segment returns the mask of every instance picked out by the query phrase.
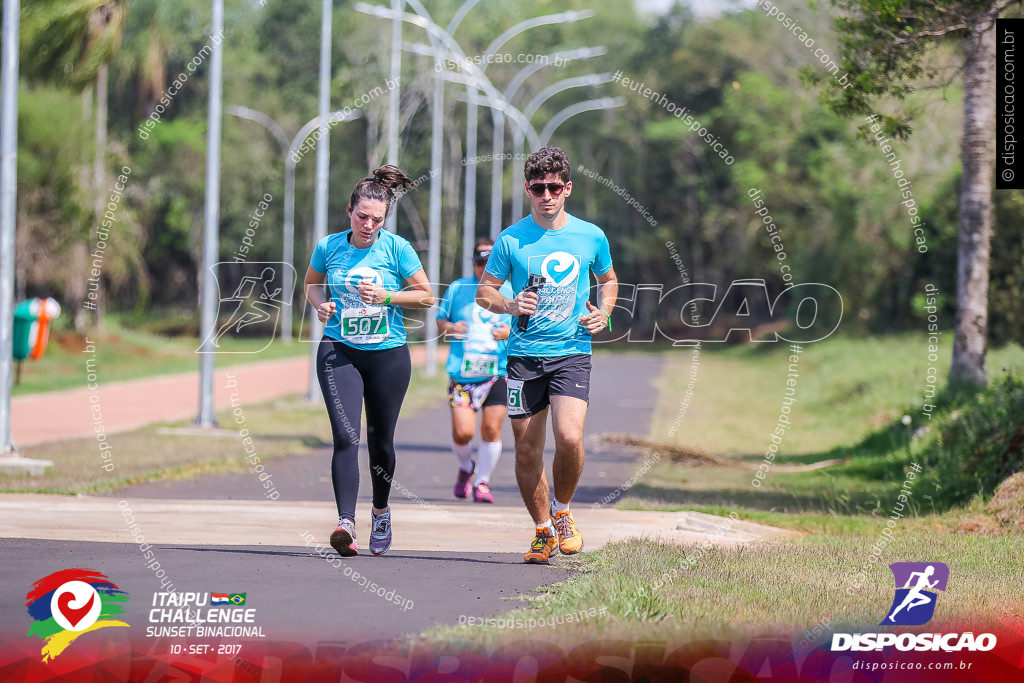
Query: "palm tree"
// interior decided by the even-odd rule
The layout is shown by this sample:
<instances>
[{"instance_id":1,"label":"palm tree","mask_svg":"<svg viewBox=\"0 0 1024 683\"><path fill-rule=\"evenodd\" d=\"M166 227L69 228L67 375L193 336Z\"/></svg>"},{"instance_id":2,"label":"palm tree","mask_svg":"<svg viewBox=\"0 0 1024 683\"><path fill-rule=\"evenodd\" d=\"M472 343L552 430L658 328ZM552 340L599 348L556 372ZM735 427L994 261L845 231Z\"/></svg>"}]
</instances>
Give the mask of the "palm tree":
<instances>
[{"instance_id":1,"label":"palm tree","mask_svg":"<svg viewBox=\"0 0 1024 683\"><path fill-rule=\"evenodd\" d=\"M22 55L23 72L27 78L46 81L82 90L86 101L95 89L95 146L92 183L95 215L102 214L104 203L104 162L106 149L109 64L121 45L127 12L127 0L36 0L23 8L22 27ZM85 323L85 314L81 304L84 298L87 246L84 242L76 246L69 274L69 294L72 298L76 328L81 329ZM102 325L102 311L97 310L97 324Z\"/></svg>"}]
</instances>

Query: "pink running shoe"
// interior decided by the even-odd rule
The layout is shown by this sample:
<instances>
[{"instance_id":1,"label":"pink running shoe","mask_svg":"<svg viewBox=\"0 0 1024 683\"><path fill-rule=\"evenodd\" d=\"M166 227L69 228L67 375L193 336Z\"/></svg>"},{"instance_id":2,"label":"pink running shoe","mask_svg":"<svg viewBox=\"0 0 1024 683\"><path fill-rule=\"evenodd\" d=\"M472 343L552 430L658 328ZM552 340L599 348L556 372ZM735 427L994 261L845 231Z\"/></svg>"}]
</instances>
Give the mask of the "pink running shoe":
<instances>
[{"instance_id":1,"label":"pink running shoe","mask_svg":"<svg viewBox=\"0 0 1024 683\"><path fill-rule=\"evenodd\" d=\"M337 527L331 535L330 540L330 544L341 556L345 557L356 556L358 553L358 547L356 541L355 526L353 521L346 518L340 518Z\"/></svg>"},{"instance_id":2,"label":"pink running shoe","mask_svg":"<svg viewBox=\"0 0 1024 683\"><path fill-rule=\"evenodd\" d=\"M487 482L481 482L480 484L473 487L473 497L475 502L489 503L493 503L494 499L491 493Z\"/></svg>"},{"instance_id":3,"label":"pink running shoe","mask_svg":"<svg viewBox=\"0 0 1024 683\"><path fill-rule=\"evenodd\" d=\"M459 468L456 482L454 486L454 496L457 498L467 498L471 489L471 480L472 476L475 471L475 462L472 462L472 469L468 472L463 471L461 467Z\"/></svg>"}]
</instances>

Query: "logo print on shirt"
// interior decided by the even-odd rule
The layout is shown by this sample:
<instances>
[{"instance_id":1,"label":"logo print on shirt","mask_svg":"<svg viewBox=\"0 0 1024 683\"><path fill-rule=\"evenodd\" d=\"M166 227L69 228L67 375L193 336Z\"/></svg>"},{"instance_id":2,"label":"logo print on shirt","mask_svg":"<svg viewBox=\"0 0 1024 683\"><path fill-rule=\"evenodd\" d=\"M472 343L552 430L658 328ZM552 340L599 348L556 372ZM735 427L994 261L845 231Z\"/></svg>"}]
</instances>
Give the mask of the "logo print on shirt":
<instances>
[{"instance_id":1,"label":"logo print on shirt","mask_svg":"<svg viewBox=\"0 0 1024 683\"><path fill-rule=\"evenodd\" d=\"M465 351L484 352L495 351L499 344L493 337L491 330L499 320L499 315L489 311L473 303L470 315L468 334L465 339L464 345Z\"/></svg>"},{"instance_id":2,"label":"logo print on shirt","mask_svg":"<svg viewBox=\"0 0 1024 683\"><path fill-rule=\"evenodd\" d=\"M366 266L361 266L349 270L345 277L344 284L348 292L358 296L359 291L358 286L361 281L365 279L370 279L376 285L382 285L382 278L378 272L371 268Z\"/></svg>"},{"instance_id":3,"label":"logo print on shirt","mask_svg":"<svg viewBox=\"0 0 1024 683\"><path fill-rule=\"evenodd\" d=\"M472 318L472 322L483 325L492 325L496 323L499 315L483 308L474 302L471 314Z\"/></svg>"},{"instance_id":4,"label":"logo print on shirt","mask_svg":"<svg viewBox=\"0 0 1024 683\"><path fill-rule=\"evenodd\" d=\"M539 271L546 281L538 293L539 299L535 316L539 319L545 319L555 322L561 322L572 316L576 303L578 286L581 269L581 258L563 251L555 251L545 256L540 264ZM530 259L542 259L539 255Z\"/></svg>"},{"instance_id":5,"label":"logo print on shirt","mask_svg":"<svg viewBox=\"0 0 1024 683\"><path fill-rule=\"evenodd\" d=\"M548 255L541 264L541 274L556 287L562 287L574 283L579 274L580 264L577 258L563 251L557 251ZM555 270L550 269L554 264Z\"/></svg>"}]
</instances>

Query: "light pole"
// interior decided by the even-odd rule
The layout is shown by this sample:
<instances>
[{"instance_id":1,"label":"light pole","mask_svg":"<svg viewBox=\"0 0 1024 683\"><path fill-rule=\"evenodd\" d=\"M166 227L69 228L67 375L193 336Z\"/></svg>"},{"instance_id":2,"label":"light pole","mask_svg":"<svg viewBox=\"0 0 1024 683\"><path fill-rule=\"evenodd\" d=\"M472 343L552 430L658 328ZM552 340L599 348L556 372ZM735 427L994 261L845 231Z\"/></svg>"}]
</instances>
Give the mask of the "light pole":
<instances>
[{"instance_id":1,"label":"light pole","mask_svg":"<svg viewBox=\"0 0 1024 683\"><path fill-rule=\"evenodd\" d=\"M538 62L528 65L519 71L510 81L504 92L506 98L510 103L518 90L530 77L549 64L556 64L577 59L585 59L603 55L608 52L604 46L580 48L566 51L557 52ZM523 194L514 183L512 195L512 223L520 220L523 215ZM513 161L522 157L525 138L525 131L517 127L514 137ZM532 120L532 114L524 110L524 115L528 120ZM466 260L463 267L471 267L470 262Z\"/></svg>"},{"instance_id":2,"label":"light pole","mask_svg":"<svg viewBox=\"0 0 1024 683\"><path fill-rule=\"evenodd\" d=\"M392 39L390 49L390 79L389 102L387 126L388 149L387 156L387 164L398 166L399 160L399 131L401 55L400 47L402 32L402 22L400 16L404 8L404 0L392 0L391 7L394 14L392 21ZM385 228L394 232L397 220L397 211L386 218Z\"/></svg>"},{"instance_id":3,"label":"light pole","mask_svg":"<svg viewBox=\"0 0 1024 683\"><path fill-rule=\"evenodd\" d=\"M228 107L228 114L258 123L270 131L280 145L284 158L285 169L284 190L284 211L282 261L289 265L294 265L294 223L296 154L301 144L320 123L319 116L306 123L296 136L290 141L281 126L266 114L243 106L232 105ZM285 267L283 275L283 290L285 294L285 303L282 326L282 340L287 343L292 341L292 312L294 283L292 279L292 270ZM360 116L359 111L338 110L331 113L328 122L347 121L354 120Z\"/></svg>"},{"instance_id":4,"label":"light pole","mask_svg":"<svg viewBox=\"0 0 1024 683\"><path fill-rule=\"evenodd\" d=\"M11 435L11 399L13 352L14 277L17 183L17 148L18 76L20 1L16 0L3 0L2 79L2 100L0 104L0 202L0 316L0 417L0 458L19 456Z\"/></svg>"},{"instance_id":5,"label":"light pole","mask_svg":"<svg viewBox=\"0 0 1024 683\"><path fill-rule=\"evenodd\" d=\"M485 73L490 61L500 48L516 36L530 29L545 25L571 23L593 16L593 10L571 11L531 18L512 26L492 41L485 50L482 59L481 74ZM492 183L490 225L490 232L492 239L497 237L501 221L501 185L500 176L502 168L504 117L503 113L492 108L492 117L495 130L494 140L496 147L492 148ZM477 132L476 127L476 109L478 104L472 88L467 96L467 130L466 147L467 153L466 214L475 226L475 165ZM470 185L470 176L472 176L473 196L469 194ZM494 177L499 178L495 187Z\"/></svg>"},{"instance_id":6,"label":"light pole","mask_svg":"<svg viewBox=\"0 0 1024 683\"><path fill-rule=\"evenodd\" d=\"M562 109L551 118L540 134L540 140L541 146L546 146L557 127L573 116L588 111L616 108L625 104L626 100L622 96L612 98L602 98L583 101Z\"/></svg>"},{"instance_id":7,"label":"light pole","mask_svg":"<svg viewBox=\"0 0 1024 683\"><path fill-rule=\"evenodd\" d=\"M584 59L607 54L607 48L600 46L574 49L556 52L524 67L511 79L503 94L505 102L510 103L515 95L528 78L549 64L559 64L578 59ZM472 260L474 237L472 213L465 213L470 208L467 203L464 207L464 217L461 261L463 278L472 275ZM436 49L417 43L403 43L403 49L411 53L433 57ZM437 80L451 80L467 87L467 102L471 81L461 78L452 72L443 71ZM514 192L512 196L513 204L513 222L522 218L522 193ZM526 134L520 126L515 127L519 154L512 158L517 159L521 156ZM474 3L479 0L470 0L462 6ZM467 177L475 181L475 173ZM452 33L451 23L447 32ZM467 153L467 159L473 156ZM473 109L474 117L477 110ZM535 130L532 135L536 137Z\"/></svg>"},{"instance_id":8,"label":"light pole","mask_svg":"<svg viewBox=\"0 0 1024 683\"><path fill-rule=\"evenodd\" d=\"M434 49L435 60L439 64L443 63L445 53L454 56L463 64L467 64L475 85L482 88L493 101L500 102L500 94L486 78L481 70L466 59L464 54L452 38L451 34L433 22L426 10L418 0L407 0L419 14L401 13L360 2L355 7L357 11L385 18L400 16L402 20L427 30ZM427 276L430 281L436 284L439 277L440 226L441 210L441 188L440 167L442 162L443 104L443 82L434 84L431 157L431 198ZM434 374L436 351L436 323L431 308L427 311L425 328L426 336L426 358L425 371L428 376ZM452 22L456 26L471 5L464 4ZM517 111L513 116L516 120L522 119Z\"/></svg>"},{"instance_id":9,"label":"light pole","mask_svg":"<svg viewBox=\"0 0 1024 683\"><path fill-rule=\"evenodd\" d=\"M531 120L539 108L551 97L561 92L572 88L600 84L611 80L611 74L603 73L565 79L554 83L541 90L527 105L523 110L524 116ZM520 220L523 216L523 192L516 187L513 196L513 222ZM525 134L518 129L514 137L513 148L514 159L523 154L525 141Z\"/></svg>"},{"instance_id":10,"label":"light pole","mask_svg":"<svg viewBox=\"0 0 1024 683\"><path fill-rule=\"evenodd\" d=\"M211 60L206 165L206 185L204 234L203 239L203 267L201 271L200 332L200 398L199 413L195 421L197 426L207 428L216 426L213 401L214 362L215 358L213 346L217 307L217 298L215 268L218 252L219 230L220 158L222 111L223 40L212 45ZM212 11L212 36L223 35L223 0L213 0Z\"/></svg>"},{"instance_id":11,"label":"light pole","mask_svg":"<svg viewBox=\"0 0 1024 683\"><path fill-rule=\"evenodd\" d=\"M330 56L333 0L322 0L322 11L319 80L318 115L319 134L316 155L316 171L313 246L327 234L328 173L329 169L329 126L328 122L329 90L331 67ZM316 361L319 342L323 332L323 325L317 316L312 316L311 321L311 337L309 389L306 396L311 403L322 397L316 371Z\"/></svg>"}]
</instances>

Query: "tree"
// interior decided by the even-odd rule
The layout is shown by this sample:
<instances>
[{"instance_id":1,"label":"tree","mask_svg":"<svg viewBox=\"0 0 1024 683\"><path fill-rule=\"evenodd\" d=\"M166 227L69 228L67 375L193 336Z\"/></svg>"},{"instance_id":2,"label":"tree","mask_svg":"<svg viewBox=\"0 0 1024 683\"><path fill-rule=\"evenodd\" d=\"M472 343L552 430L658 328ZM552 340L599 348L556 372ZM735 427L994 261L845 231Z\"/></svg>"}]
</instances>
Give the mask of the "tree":
<instances>
[{"instance_id":1,"label":"tree","mask_svg":"<svg viewBox=\"0 0 1024 683\"><path fill-rule=\"evenodd\" d=\"M964 95L964 111L961 146L962 178L960 190L957 259L957 298L954 347L949 380L980 385L988 383L985 362L987 340L989 264L993 209L993 171L995 160L995 101L996 59L995 19L1009 6L1020 0L831 0L843 13L835 21L841 40L841 67L851 75L852 87L842 88L830 81L825 97L837 112L848 115L873 113L875 103L882 98L904 99L923 80L941 75L939 65L929 61L935 44L948 38L958 40L961 49ZM907 112L881 116L883 128L890 137L905 138L912 133Z\"/></svg>"},{"instance_id":2,"label":"tree","mask_svg":"<svg viewBox=\"0 0 1024 683\"><path fill-rule=\"evenodd\" d=\"M95 144L92 185L95 215L101 215L104 204L104 160L106 151L109 63L121 44L127 7L126 0L41 0L26 7L22 33L22 50L32 57L20 60L28 67L25 71L28 77L85 90L95 86ZM73 297L76 328L84 327L84 310L80 304L84 297L84 275L87 247L83 242L75 251L69 294ZM102 319L98 312L97 320L100 324Z\"/></svg>"}]
</instances>

